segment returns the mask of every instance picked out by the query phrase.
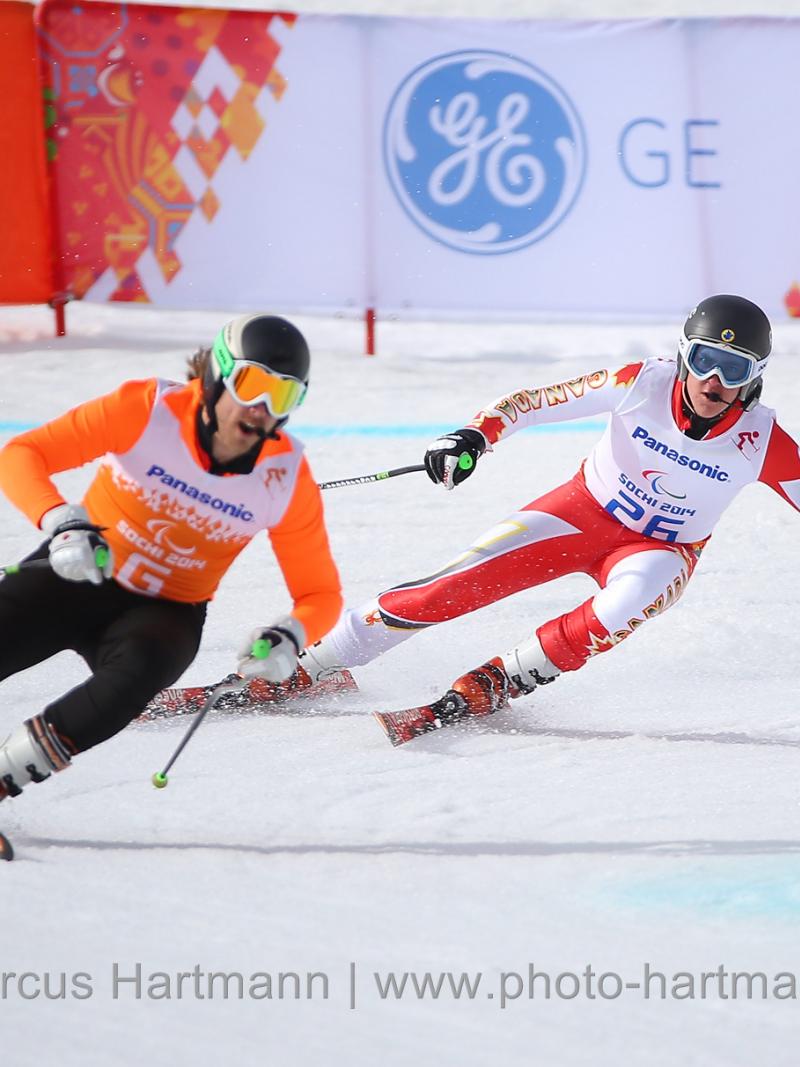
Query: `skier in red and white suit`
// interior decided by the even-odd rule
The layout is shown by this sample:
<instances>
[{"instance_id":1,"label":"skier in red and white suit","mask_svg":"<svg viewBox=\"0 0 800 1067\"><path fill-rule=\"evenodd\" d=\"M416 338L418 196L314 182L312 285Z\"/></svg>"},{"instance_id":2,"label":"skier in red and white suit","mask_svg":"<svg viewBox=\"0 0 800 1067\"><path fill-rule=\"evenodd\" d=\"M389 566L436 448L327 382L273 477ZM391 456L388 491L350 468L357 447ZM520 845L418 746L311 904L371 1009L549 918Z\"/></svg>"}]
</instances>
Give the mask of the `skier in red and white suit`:
<instances>
[{"instance_id":1,"label":"skier in red and white suit","mask_svg":"<svg viewBox=\"0 0 800 1067\"><path fill-rule=\"evenodd\" d=\"M760 404L761 377L771 351L771 329L765 314L749 301L733 296L714 296L702 302L687 319L680 341L677 371L673 360L652 359L613 370L599 370L550 387L518 390L491 403L465 427L433 442L424 459L430 477L450 490L470 475L479 456L522 428L609 413L608 428L573 478L499 522L435 574L385 591L359 609L345 611L335 629L301 656L300 665L313 684L332 670L364 664L424 628L452 619L520 591L576 571L591 574L601 589L568 613L546 621L519 646L463 676L451 688L466 701L461 714L484 713L564 672L580 669L589 658L613 647L680 598L718 518L744 486L758 480L766 483L795 508L800 509L800 457L797 444L777 423L774 411Z\"/></svg>"}]
</instances>

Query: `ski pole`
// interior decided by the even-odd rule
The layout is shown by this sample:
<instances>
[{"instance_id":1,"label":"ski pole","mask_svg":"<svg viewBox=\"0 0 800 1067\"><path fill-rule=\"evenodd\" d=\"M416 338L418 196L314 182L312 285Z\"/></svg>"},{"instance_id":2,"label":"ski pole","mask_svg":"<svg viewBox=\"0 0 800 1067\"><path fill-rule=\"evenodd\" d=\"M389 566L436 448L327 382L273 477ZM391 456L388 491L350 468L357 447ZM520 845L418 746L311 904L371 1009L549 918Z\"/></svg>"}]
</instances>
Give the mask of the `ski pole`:
<instances>
[{"instance_id":1,"label":"ski pole","mask_svg":"<svg viewBox=\"0 0 800 1067\"><path fill-rule=\"evenodd\" d=\"M216 686L209 695L178 746L162 771L154 773L151 780L153 785L159 789L165 788L169 782L168 773L200 725L207 714L221 697L229 693L237 691L246 684L247 679L243 678L231 683L224 682Z\"/></svg>"},{"instance_id":2,"label":"ski pole","mask_svg":"<svg viewBox=\"0 0 800 1067\"><path fill-rule=\"evenodd\" d=\"M232 682L223 682L216 686L211 692L170 759L162 771L154 773L151 780L153 785L160 790L168 785L168 773L209 711L213 708L219 699L229 693L237 692L245 686L250 679L241 677ZM255 659L264 660L269 656L272 645L268 639L261 638L252 643L250 655Z\"/></svg>"},{"instance_id":3,"label":"ski pole","mask_svg":"<svg viewBox=\"0 0 800 1067\"><path fill-rule=\"evenodd\" d=\"M29 569L39 569L51 566L50 565L49 559L34 559L15 564L11 564L4 567L0 567L0 579Z\"/></svg>"},{"instance_id":4,"label":"ski pole","mask_svg":"<svg viewBox=\"0 0 800 1067\"><path fill-rule=\"evenodd\" d=\"M49 568L51 563L49 558L40 559L24 560L20 563L12 564L0 568L0 579L20 572L25 570ZM109 561L110 551L107 543L103 542L94 547L94 561L98 568L102 571ZM92 526L91 530L99 534L105 531L106 527Z\"/></svg>"},{"instance_id":5,"label":"ski pole","mask_svg":"<svg viewBox=\"0 0 800 1067\"><path fill-rule=\"evenodd\" d=\"M319 488L323 490L337 487L381 481L409 473L420 472L426 469L424 464L396 468L368 475L319 483ZM463 470L469 469L474 465L474 461L468 452L464 452L459 456L458 465Z\"/></svg>"},{"instance_id":6,"label":"ski pole","mask_svg":"<svg viewBox=\"0 0 800 1067\"><path fill-rule=\"evenodd\" d=\"M319 489L328 489L351 485L362 484L381 481L409 473L424 471L425 469L424 465L412 465L379 472L367 475L319 483Z\"/></svg>"}]
</instances>

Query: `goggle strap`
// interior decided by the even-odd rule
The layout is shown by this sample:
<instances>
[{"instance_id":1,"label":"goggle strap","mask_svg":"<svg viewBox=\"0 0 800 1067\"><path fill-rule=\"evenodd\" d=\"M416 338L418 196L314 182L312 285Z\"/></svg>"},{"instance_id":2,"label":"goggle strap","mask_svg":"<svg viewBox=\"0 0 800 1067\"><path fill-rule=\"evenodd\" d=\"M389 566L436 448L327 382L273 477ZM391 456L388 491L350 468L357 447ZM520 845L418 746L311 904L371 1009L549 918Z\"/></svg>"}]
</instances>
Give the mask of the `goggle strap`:
<instances>
[{"instance_id":1,"label":"goggle strap","mask_svg":"<svg viewBox=\"0 0 800 1067\"><path fill-rule=\"evenodd\" d=\"M225 379L231 374L235 366L236 361L230 351L221 332L220 332L215 339L213 347L213 353L220 371L221 378Z\"/></svg>"}]
</instances>

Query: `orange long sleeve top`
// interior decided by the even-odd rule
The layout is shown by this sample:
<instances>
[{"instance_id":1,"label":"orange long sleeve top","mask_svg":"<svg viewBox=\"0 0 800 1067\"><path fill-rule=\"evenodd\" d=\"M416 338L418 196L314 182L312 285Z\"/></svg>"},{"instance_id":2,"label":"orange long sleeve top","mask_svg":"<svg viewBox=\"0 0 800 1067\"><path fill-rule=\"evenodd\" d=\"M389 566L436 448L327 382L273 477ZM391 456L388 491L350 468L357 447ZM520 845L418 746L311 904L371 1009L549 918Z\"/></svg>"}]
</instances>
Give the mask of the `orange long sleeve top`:
<instances>
[{"instance_id":1,"label":"orange long sleeve top","mask_svg":"<svg viewBox=\"0 0 800 1067\"><path fill-rule=\"evenodd\" d=\"M315 642L334 625L342 606L340 581L327 538L320 492L298 441L288 433L264 442L251 474L210 475L208 457L198 445L195 426L202 394L199 380L183 385L151 379L127 382L114 392L80 405L45 425L13 438L0 452L0 489L37 527L44 513L65 502L50 476L104 457L83 501L92 521L105 528L104 535L114 551L116 581L140 594L190 602L210 599L233 560L259 529L266 530L294 604L292 614L302 623L309 643Z\"/></svg>"}]
</instances>

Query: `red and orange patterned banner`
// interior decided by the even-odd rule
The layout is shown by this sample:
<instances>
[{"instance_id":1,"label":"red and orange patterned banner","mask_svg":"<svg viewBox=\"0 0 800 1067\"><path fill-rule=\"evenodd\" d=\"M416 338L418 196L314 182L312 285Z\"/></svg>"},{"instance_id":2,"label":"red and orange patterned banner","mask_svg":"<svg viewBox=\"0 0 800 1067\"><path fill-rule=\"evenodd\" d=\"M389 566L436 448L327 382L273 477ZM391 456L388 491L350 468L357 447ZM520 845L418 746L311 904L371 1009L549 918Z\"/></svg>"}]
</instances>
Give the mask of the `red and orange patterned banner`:
<instances>
[{"instance_id":1,"label":"red and orange patterned banner","mask_svg":"<svg viewBox=\"0 0 800 1067\"><path fill-rule=\"evenodd\" d=\"M139 270L142 256L153 255L163 280L169 282L183 267L174 243L195 211L212 221L220 205L213 178L231 150L246 160L264 131L264 122L255 101L265 88L279 100L286 86L275 65L281 47L269 31L275 19L292 26L295 15L103 3L77 4L72 0L46 0L39 11L38 24L46 93L49 102L48 153L57 170L57 224L62 239L59 286L80 298L109 270L116 277L107 299L148 302L147 288Z\"/></svg>"}]
</instances>

